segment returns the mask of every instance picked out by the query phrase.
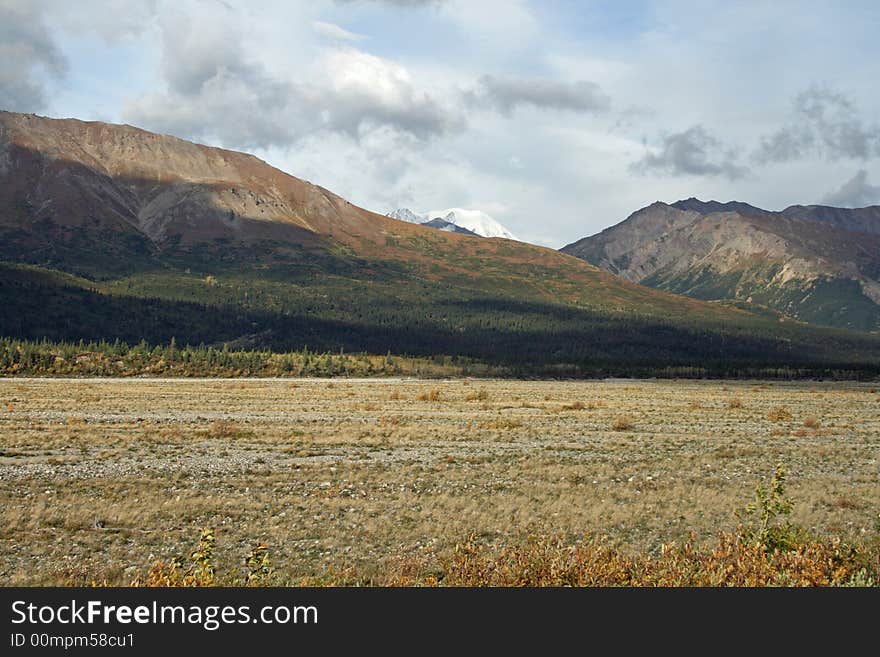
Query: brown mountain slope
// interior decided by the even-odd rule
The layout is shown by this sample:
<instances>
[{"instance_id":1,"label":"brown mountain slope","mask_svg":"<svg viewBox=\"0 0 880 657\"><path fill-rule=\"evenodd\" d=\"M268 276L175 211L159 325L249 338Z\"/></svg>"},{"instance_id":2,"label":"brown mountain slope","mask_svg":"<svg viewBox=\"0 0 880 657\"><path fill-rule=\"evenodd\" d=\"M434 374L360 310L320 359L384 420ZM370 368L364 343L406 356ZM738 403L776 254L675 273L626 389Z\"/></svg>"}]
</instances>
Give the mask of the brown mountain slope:
<instances>
[{"instance_id":1,"label":"brown mountain slope","mask_svg":"<svg viewBox=\"0 0 880 657\"><path fill-rule=\"evenodd\" d=\"M628 280L703 299L735 299L765 305L805 321L865 330L880 330L880 206L852 210L819 206L793 206L782 212L770 212L742 203L720 203L690 199L669 205L657 202L636 212L620 224L564 247L563 251L615 273Z\"/></svg>"},{"instance_id":2,"label":"brown mountain slope","mask_svg":"<svg viewBox=\"0 0 880 657\"><path fill-rule=\"evenodd\" d=\"M45 265L100 277L115 270L103 272L87 265L104 254L129 262L163 256L184 257L194 251L222 256L232 252L259 262L309 262L327 256L353 257L368 262L390 264L406 275L487 289L499 289L531 298L644 315L694 315L733 321L745 315L741 311L700 303L630 284L593 266L550 249L507 240L485 239L433 230L363 210L327 190L277 170L252 155L204 146L128 126L0 112L0 228L5 259Z\"/></svg>"}]
</instances>

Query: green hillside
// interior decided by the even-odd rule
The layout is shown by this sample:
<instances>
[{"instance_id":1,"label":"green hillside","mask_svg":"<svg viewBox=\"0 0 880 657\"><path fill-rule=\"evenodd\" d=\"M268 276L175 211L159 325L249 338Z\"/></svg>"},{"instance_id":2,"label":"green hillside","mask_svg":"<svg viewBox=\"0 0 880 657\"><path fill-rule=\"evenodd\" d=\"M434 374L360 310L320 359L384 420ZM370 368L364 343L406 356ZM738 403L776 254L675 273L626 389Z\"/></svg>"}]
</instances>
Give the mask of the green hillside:
<instances>
[{"instance_id":1,"label":"green hillside","mask_svg":"<svg viewBox=\"0 0 880 657\"><path fill-rule=\"evenodd\" d=\"M359 280L328 274L292 281L217 267L212 274L167 270L96 282L37 267L6 264L0 266L0 302L6 311L0 318L0 335L32 340L73 341L101 340L151 344L206 345L250 350L388 353L428 357L446 354L489 364L518 375L671 375L748 376L766 368L784 370L783 375L831 375L834 370L847 370L855 376L869 376L880 371L880 340L846 331L819 330L779 321L777 315L753 316L734 325L696 317L684 322L595 311L563 304L524 300L512 295L450 286L423 280L401 281Z\"/></svg>"}]
</instances>

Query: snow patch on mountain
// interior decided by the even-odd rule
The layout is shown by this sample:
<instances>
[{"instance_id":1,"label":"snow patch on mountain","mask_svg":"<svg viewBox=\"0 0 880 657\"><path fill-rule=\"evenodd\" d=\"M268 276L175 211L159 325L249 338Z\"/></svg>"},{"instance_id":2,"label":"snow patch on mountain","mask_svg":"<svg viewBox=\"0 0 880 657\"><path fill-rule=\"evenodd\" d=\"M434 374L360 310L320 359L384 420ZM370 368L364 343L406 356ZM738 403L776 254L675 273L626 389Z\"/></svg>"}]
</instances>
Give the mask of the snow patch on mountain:
<instances>
[{"instance_id":1,"label":"snow patch on mountain","mask_svg":"<svg viewBox=\"0 0 880 657\"><path fill-rule=\"evenodd\" d=\"M425 222L425 218L421 215L413 212L406 208L400 208L386 214L388 217L411 223L421 224Z\"/></svg>"},{"instance_id":2,"label":"snow patch on mountain","mask_svg":"<svg viewBox=\"0 0 880 657\"><path fill-rule=\"evenodd\" d=\"M509 230L489 215L483 211L459 208L452 208L427 212L414 212L406 208L400 208L390 212L387 216L412 223L425 224L438 219L445 223L452 224L484 237L498 237L515 240L517 239Z\"/></svg>"}]
</instances>

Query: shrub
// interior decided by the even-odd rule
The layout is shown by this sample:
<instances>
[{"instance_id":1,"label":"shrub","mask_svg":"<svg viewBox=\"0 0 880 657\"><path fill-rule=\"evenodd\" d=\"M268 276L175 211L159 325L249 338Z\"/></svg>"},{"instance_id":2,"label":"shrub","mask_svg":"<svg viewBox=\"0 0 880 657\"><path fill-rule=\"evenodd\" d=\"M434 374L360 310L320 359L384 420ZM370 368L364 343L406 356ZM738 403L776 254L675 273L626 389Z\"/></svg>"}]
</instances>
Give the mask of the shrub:
<instances>
[{"instance_id":1,"label":"shrub","mask_svg":"<svg viewBox=\"0 0 880 657\"><path fill-rule=\"evenodd\" d=\"M218 420L210 424L206 431L206 437L213 439L224 439L236 437L239 433L240 429L236 423L228 420Z\"/></svg>"},{"instance_id":2,"label":"shrub","mask_svg":"<svg viewBox=\"0 0 880 657\"><path fill-rule=\"evenodd\" d=\"M727 405L729 409L744 409L744 404L741 398L734 398L729 400Z\"/></svg>"},{"instance_id":3,"label":"shrub","mask_svg":"<svg viewBox=\"0 0 880 657\"><path fill-rule=\"evenodd\" d=\"M630 430L634 428L634 424L630 418L625 415L619 415L612 421L611 426L612 430L617 431L625 431Z\"/></svg>"},{"instance_id":4,"label":"shrub","mask_svg":"<svg viewBox=\"0 0 880 657\"><path fill-rule=\"evenodd\" d=\"M746 524L740 526L740 536L746 542L761 546L770 551L792 550L805 540L805 533L787 520L793 510L793 502L785 493L786 469L782 463L776 465L774 473L768 486L757 485L755 491L755 499L737 514Z\"/></svg>"},{"instance_id":5,"label":"shrub","mask_svg":"<svg viewBox=\"0 0 880 657\"><path fill-rule=\"evenodd\" d=\"M254 547L245 558L245 568L246 570L244 584L247 586L267 586L271 584L275 576L275 574L269 554L268 547L262 543Z\"/></svg>"},{"instance_id":6,"label":"shrub","mask_svg":"<svg viewBox=\"0 0 880 657\"><path fill-rule=\"evenodd\" d=\"M161 561L156 562L149 571L145 578L138 577L131 586L163 587L208 587L215 585L214 551L216 542L213 529L203 529L201 535L197 549L191 553L189 566L185 568L185 562L183 557L175 557L168 563Z\"/></svg>"},{"instance_id":7,"label":"shrub","mask_svg":"<svg viewBox=\"0 0 880 657\"><path fill-rule=\"evenodd\" d=\"M520 420L512 418L498 418L481 422L480 427L484 429L493 430L509 430L523 427L523 422Z\"/></svg>"},{"instance_id":8,"label":"shrub","mask_svg":"<svg viewBox=\"0 0 880 657\"><path fill-rule=\"evenodd\" d=\"M419 401L425 401L436 402L440 401L441 395L441 391L436 388L427 391L419 394L416 398Z\"/></svg>"},{"instance_id":9,"label":"shrub","mask_svg":"<svg viewBox=\"0 0 880 657\"><path fill-rule=\"evenodd\" d=\"M472 392L466 396L466 401L486 401L490 398L488 392L484 389L480 389L479 391Z\"/></svg>"},{"instance_id":10,"label":"shrub","mask_svg":"<svg viewBox=\"0 0 880 657\"><path fill-rule=\"evenodd\" d=\"M792 414L790 412L786 407L782 406L778 406L773 408L769 411L767 416L769 420L773 422L777 422L789 420L792 418Z\"/></svg>"},{"instance_id":11,"label":"shrub","mask_svg":"<svg viewBox=\"0 0 880 657\"><path fill-rule=\"evenodd\" d=\"M871 586L876 580L868 569L859 566L859 553L831 542L809 541L788 552L769 552L762 546L745 541L735 534L720 533L714 545L700 548L691 540L682 545L664 544L659 555L626 554L600 540L586 540L577 544L566 543L561 537L536 536L521 544L495 549L480 543L473 535L455 547L450 557L439 559L439 568L404 560L389 572L387 582L394 585L461 586L815 586L841 585Z\"/></svg>"},{"instance_id":12,"label":"shrub","mask_svg":"<svg viewBox=\"0 0 880 657\"><path fill-rule=\"evenodd\" d=\"M821 423L815 416L810 416L805 419L803 425L807 428L813 429L817 429L821 427Z\"/></svg>"}]
</instances>

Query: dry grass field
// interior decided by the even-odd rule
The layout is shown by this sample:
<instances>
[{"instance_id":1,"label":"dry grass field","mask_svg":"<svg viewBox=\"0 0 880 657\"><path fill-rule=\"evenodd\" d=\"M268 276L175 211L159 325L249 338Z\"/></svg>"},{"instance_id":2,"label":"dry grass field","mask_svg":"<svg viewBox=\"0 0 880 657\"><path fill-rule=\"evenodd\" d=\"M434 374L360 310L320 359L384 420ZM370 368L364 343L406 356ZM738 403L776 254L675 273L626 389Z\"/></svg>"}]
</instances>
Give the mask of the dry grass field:
<instances>
[{"instance_id":1,"label":"dry grass field","mask_svg":"<svg viewBox=\"0 0 880 657\"><path fill-rule=\"evenodd\" d=\"M880 395L870 384L667 381L327 380L0 379L0 584L128 583L155 562L191 552L202 528L215 529L217 570L241 572L243 558L256 544L264 543L283 582L312 581L346 569L378 578L390 561L410 560L428 566L468 537L487 546L510 546L537 534L574 542L588 535L626 552L660 554L664 543L685 541L692 532L698 544L737 527L736 511L752 499L756 483L766 481L779 461L789 470L788 492L795 502L792 520L818 535L877 541L880 524Z\"/></svg>"}]
</instances>

